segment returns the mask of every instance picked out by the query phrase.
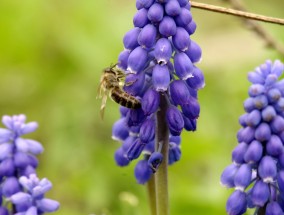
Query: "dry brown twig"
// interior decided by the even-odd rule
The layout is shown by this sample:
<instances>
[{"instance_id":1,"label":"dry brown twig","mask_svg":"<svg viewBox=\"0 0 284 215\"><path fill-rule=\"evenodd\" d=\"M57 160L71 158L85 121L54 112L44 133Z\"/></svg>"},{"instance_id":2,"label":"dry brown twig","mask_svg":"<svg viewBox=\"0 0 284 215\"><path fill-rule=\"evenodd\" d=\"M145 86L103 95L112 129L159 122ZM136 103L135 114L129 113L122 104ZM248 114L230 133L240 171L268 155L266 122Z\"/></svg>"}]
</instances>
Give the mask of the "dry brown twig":
<instances>
[{"instance_id":1,"label":"dry brown twig","mask_svg":"<svg viewBox=\"0 0 284 215\"><path fill-rule=\"evenodd\" d=\"M270 48L277 50L280 54L284 56L284 47L276 40L260 25L256 22L254 20L271 23L275 24L284 25L284 19L282 19L271 17L256 14L252 13L248 13L246 9L239 0L224 0L222 1L227 1L232 5L234 9L230 9L213 5L190 1L192 7L215 12L236 16L244 18L244 22L248 24L251 30L253 31L261 38L266 42L266 46Z\"/></svg>"}]
</instances>

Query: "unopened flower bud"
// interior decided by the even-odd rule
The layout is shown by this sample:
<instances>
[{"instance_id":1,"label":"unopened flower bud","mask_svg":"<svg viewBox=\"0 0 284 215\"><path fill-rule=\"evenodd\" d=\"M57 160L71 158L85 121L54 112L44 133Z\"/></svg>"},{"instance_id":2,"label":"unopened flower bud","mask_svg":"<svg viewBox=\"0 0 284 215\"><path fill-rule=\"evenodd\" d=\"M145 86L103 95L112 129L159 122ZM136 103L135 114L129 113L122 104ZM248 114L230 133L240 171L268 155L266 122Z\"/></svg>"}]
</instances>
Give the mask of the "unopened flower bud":
<instances>
[{"instance_id":1,"label":"unopened flower bud","mask_svg":"<svg viewBox=\"0 0 284 215\"><path fill-rule=\"evenodd\" d=\"M167 122L169 126L169 129L171 133L173 136L179 136L184 126L184 121L181 112L174 106L172 106L167 109L166 116Z\"/></svg>"},{"instance_id":2,"label":"unopened flower bud","mask_svg":"<svg viewBox=\"0 0 284 215\"><path fill-rule=\"evenodd\" d=\"M144 112L144 114L148 116L149 115L156 112L158 109L160 102L160 98L159 94L156 90L150 89L148 89L144 95L142 99L142 109Z\"/></svg>"},{"instance_id":3,"label":"unopened flower bud","mask_svg":"<svg viewBox=\"0 0 284 215\"><path fill-rule=\"evenodd\" d=\"M148 18L151 22L155 23L159 22L163 19L164 15L164 9L162 5L158 3L154 3L149 9L148 14Z\"/></svg>"},{"instance_id":4,"label":"unopened flower bud","mask_svg":"<svg viewBox=\"0 0 284 215\"><path fill-rule=\"evenodd\" d=\"M138 43L144 48L148 48L148 49L153 47L155 43L157 34L157 31L155 26L151 24L147 24L141 31L138 37Z\"/></svg>"},{"instance_id":5,"label":"unopened flower bud","mask_svg":"<svg viewBox=\"0 0 284 215\"><path fill-rule=\"evenodd\" d=\"M138 10L134 16L133 19L133 23L135 27L143 28L147 23L148 25L149 20L148 22L148 10L144 8L143 8L139 10Z\"/></svg>"},{"instance_id":6,"label":"unopened flower bud","mask_svg":"<svg viewBox=\"0 0 284 215\"><path fill-rule=\"evenodd\" d=\"M176 24L173 18L168 16L164 16L162 21L160 22L159 26L159 30L160 34L161 34L166 37L169 37L175 35L177 30Z\"/></svg>"},{"instance_id":7,"label":"unopened flower bud","mask_svg":"<svg viewBox=\"0 0 284 215\"><path fill-rule=\"evenodd\" d=\"M191 41L189 35L185 29L180 27L177 27L176 34L174 35L173 36L172 40L174 47L180 51L185 51L189 48Z\"/></svg>"}]
</instances>

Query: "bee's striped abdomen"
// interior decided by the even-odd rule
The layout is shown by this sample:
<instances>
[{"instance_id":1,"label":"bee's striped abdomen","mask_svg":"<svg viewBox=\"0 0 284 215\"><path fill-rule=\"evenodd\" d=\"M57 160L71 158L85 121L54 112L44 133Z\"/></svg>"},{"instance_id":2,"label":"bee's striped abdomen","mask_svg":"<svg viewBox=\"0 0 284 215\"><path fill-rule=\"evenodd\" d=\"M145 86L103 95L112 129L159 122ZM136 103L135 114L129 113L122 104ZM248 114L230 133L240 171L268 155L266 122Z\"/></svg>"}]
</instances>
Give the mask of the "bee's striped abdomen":
<instances>
[{"instance_id":1,"label":"bee's striped abdomen","mask_svg":"<svg viewBox=\"0 0 284 215\"><path fill-rule=\"evenodd\" d=\"M141 104L139 100L138 100L133 96L127 93L120 88L119 87L115 87L111 92L111 97L114 101L122 106L133 109L137 109L141 107Z\"/></svg>"}]
</instances>

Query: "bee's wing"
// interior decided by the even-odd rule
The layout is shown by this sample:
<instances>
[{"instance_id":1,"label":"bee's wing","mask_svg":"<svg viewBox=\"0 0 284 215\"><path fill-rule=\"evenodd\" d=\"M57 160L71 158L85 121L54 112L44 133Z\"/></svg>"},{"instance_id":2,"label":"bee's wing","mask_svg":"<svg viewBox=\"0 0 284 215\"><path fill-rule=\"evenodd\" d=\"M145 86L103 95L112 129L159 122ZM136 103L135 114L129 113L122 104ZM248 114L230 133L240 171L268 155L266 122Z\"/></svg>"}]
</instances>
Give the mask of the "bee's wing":
<instances>
[{"instance_id":1,"label":"bee's wing","mask_svg":"<svg viewBox=\"0 0 284 215\"><path fill-rule=\"evenodd\" d=\"M104 92L104 94L102 98L102 102L100 111L101 119L105 118L104 117L104 111L106 106L107 98L108 96L106 92Z\"/></svg>"},{"instance_id":2,"label":"bee's wing","mask_svg":"<svg viewBox=\"0 0 284 215\"><path fill-rule=\"evenodd\" d=\"M96 98L99 99L97 98L102 98L103 93L101 92L104 90L102 86L103 85L103 81L101 80L97 90L97 94Z\"/></svg>"}]
</instances>

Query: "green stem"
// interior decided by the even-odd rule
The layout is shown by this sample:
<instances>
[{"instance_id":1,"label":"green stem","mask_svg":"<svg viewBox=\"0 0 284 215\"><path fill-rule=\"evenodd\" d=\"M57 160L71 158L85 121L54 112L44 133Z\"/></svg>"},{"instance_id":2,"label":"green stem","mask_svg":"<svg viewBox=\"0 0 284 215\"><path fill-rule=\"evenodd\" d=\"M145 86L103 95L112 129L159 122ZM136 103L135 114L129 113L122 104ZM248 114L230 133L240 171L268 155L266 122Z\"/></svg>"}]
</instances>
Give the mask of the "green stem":
<instances>
[{"instance_id":1,"label":"green stem","mask_svg":"<svg viewBox=\"0 0 284 215\"><path fill-rule=\"evenodd\" d=\"M150 207L151 215L157 215L156 210L156 196L155 179L155 175L153 174L150 179L147 183L148 197Z\"/></svg>"},{"instance_id":2,"label":"green stem","mask_svg":"<svg viewBox=\"0 0 284 215\"><path fill-rule=\"evenodd\" d=\"M157 113L156 142L156 146L155 144L156 151L159 147L159 144L163 144L161 152L163 156L163 160L159 167L157 172L155 173L156 195L156 201L157 215L169 215L169 211L168 190L168 180L167 176L168 172L167 173L168 163L168 158L169 136L169 132L166 120L166 111L168 107L167 101L164 95L160 94L160 109Z\"/></svg>"}]
</instances>

